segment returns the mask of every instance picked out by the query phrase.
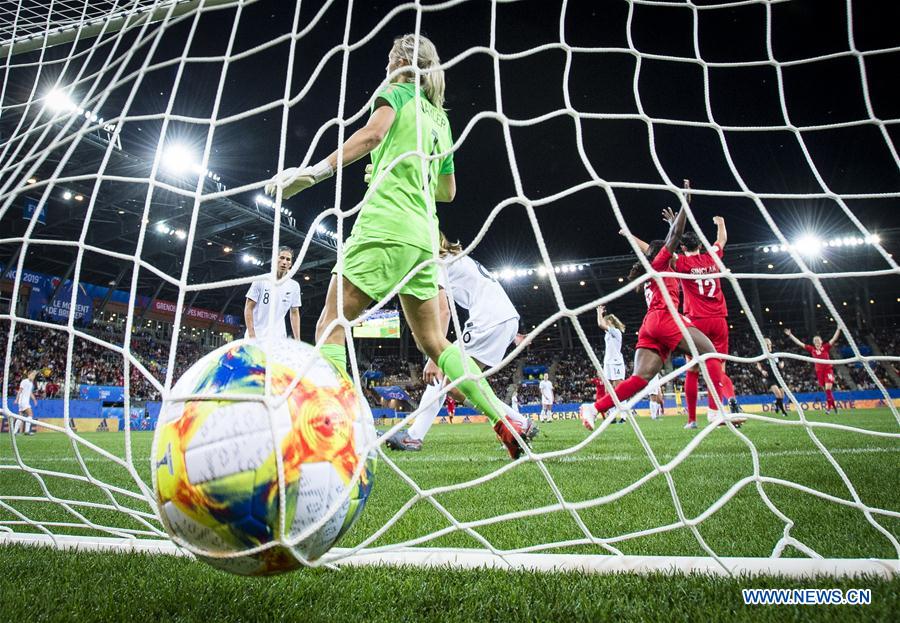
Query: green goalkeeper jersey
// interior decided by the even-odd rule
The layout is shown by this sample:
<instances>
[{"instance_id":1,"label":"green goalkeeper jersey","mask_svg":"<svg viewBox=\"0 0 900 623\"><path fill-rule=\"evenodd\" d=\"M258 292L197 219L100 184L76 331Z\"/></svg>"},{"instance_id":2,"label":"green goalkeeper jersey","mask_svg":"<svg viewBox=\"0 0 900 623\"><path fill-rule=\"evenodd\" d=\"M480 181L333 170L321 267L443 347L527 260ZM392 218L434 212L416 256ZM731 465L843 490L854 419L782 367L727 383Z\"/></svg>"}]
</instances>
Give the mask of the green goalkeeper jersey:
<instances>
[{"instance_id":1,"label":"green goalkeeper jersey","mask_svg":"<svg viewBox=\"0 0 900 623\"><path fill-rule=\"evenodd\" d=\"M437 240L438 222L434 199L439 176L454 173L451 129L445 112L430 103L424 92L420 90L418 124L416 110L415 85L411 83L396 83L390 85L378 94L376 99L382 99L395 110L396 118L381 144L371 152L372 166L372 185L384 172L384 177L376 187L371 187L352 231L351 242L360 243L387 240L411 245L431 253L433 248L432 240ZM423 180L422 159L414 153L418 149L429 155L447 153L443 157L427 160L425 169L426 179ZM426 183L428 188L428 199L425 190ZM392 169L387 170L396 159ZM421 143L416 142L421 135Z\"/></svg>"}]
</instances>

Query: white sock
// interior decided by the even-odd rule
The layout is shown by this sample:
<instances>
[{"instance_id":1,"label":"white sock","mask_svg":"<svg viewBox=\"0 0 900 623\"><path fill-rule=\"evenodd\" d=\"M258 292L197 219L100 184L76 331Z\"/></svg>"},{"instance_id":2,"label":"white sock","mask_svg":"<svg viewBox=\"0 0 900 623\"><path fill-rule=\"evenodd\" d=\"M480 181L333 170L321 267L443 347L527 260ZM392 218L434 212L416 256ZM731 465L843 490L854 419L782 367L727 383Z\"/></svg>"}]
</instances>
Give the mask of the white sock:
<instances>
[{"instance_id":1,"label":"white sock","mask_svg":"<svg viewBox=\"0 0 900 623\"><path fill-rule=\"evenodd\" d=\"M522 426L526 425L527 419L512 408L511 406L505 404L503 405L506 416L509 420Z\"/></svg>"},{"instance_id":2,"label":"white sock","mask_svg":"<svg viewBox=\"0 0 900 623\"><path fill-rule=\"evenodd\" d=\"M614 421L618 418L619 412L618 408L614 406L607 413L607 417L612 419Z\"/></svg>"},{"instance_id":3,"label":"white sock","mask_svg":"<svg viewBox=\"0 0 900 623\"><path fill-rule=\"evenodd\" d=\"M430 429L443 404L443 399L440 395L441 388L441 384L432 384L427 387L422 396L419 402L420 406L418 414L407 432L410 437L422 442Z\"/></svg>"},{"instance_id":4,"label":"white sock","mask_svg":"<svg viewBox=\"0 0 900 623\"><path fill-rule=\"evenodd\" d=\"M650 408L650 412L651 418L656 419L659 413L659 404L653 401L649 403Z\"/></svg>"}]
</instances>

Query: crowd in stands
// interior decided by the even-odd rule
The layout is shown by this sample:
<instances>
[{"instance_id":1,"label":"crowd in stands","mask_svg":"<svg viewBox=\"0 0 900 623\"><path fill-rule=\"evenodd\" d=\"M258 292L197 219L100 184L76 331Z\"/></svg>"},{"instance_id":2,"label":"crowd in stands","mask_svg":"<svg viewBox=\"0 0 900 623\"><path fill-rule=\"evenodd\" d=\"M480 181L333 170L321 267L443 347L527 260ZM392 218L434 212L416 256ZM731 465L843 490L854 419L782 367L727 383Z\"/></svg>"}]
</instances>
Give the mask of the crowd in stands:
<instances>
[{"instance_id":1,"label":"crowd in stands","mask_svg":"<svg viewBox=\"0 0 900 623\"><path fill-rule=\"evenodd\" d=\"M35 398L63 397L66 393L76 398L79 384L124 386L124 361L122 355L104 346L78 336L74 339L70 387L65 388L68 336L66 332L49 330L21 323L16 326L10 370L9 395L15 395L19 382L29 369L39 369L35 385ZM168 367L169 340L160 338L151 330L141 330L133 334L130 346L132 354L157 381L164 382ZM191 338L179 339L173 378L177 380L186 369L207 351ZM130 394L133 400L159 400L159 394L155 387L133 364L130 368ZM86 332L111 343L117 343L106 330L90 327ZM8 328L0 326L0 350L5 353Z\"/></svg>"},{"instance_id":2,"label":"crowd in stands","mask_svg":"<svg viewBox=\"0 0 900 623\"><path fill-rule=\"evenodd\" d=\"M65 388L68 335L64 330L55 331L20 323L16 327L10 370L8 396L14 396L20 380L31 367L39 370L35 394L37 398L49 397L76 396L78 384L123 386L123 357L116 351L77 336L73 345L71 387ZM596 375L593 365L583 350L558 351L530 349L490 377L489 381L497 394L505 401L509 399L509 390L522 366L543 366L551 370L556 402L583 402L592 400L594 388L589 380ZM130 344L132 354L160 384L165 381L171 342L148 328L134 331ZM409 362L395 357L375 357L367 369L380 371L385 375L373 384L380 385L401 385L417 403L425 387L420 374L413 379ZM739 395L768 393L773 374L763 377L755 363L728 362L727 370ZM781 372L788 386L795 392L818 392L812 363L784 358L785 365ZM177 380L186 369L210 349L189 337L182 337L178 342L173 380ZM851 364L836 374L836 389L848 389L852 387L845 379L846 373L859 389L874 389L876 385L861 364ZM159 393L136 366L131 366L130 392L133 400L159 400ZM731 333L731 354L744 357L758 356L762 350L755 337L749 331ZM885 355L896 355L900 346L900 338L894 330L882 329L873 333L875 342ZM519 405L540 403L537 379L529 379L529 383L517 385L516 389ZM775 351L807 355L778 332L770 332ZM872 368L885 387L896 387L885 363L872 362ZM86 330L109 343L122 343L104 327L95 327ZM626 340L623 356L630 375L634 356L633 340ZM4 323L0 325L0 352L5 353L9 325ZM381 404L378 394L367 388L367 395L374 407ZM841 351L847 343L843 336L833 352L834 359L842 356ZM865 335L853 335L861 348L870 349ZM603 360L603 345L601 341L595 346L598 362Z\"/></svg>"}]
</instances>

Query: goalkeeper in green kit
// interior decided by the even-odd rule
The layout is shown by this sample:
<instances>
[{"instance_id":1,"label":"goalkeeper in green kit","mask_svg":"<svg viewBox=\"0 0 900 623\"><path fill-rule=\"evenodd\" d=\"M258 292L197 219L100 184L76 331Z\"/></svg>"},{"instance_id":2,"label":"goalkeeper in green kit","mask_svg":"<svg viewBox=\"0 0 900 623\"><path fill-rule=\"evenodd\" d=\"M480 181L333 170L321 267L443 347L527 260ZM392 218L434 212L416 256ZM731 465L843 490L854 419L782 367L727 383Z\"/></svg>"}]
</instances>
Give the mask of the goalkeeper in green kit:
<instances>
[{"instance_id":1,"label":"goalkeeper in green kit","mask_svg":"<svg viewBox=\"0 0 900 623\"><path fill-rule=\"evenodd\" d=\"M408 34L395 40L388 57L388 79L393 81L376 96L368 123L348 138L342 147L344 167L371 153L371 184L344 250L343 275L334 268L324 307L317 324L316 339L321 340L327 328L338 316L338 279L342 279L344 317L355 320L373 301L380 301L419 264L437 256L439 230L435 202L452 202L456 192L450 123L443 108L445 81L435 45L425 37ZM448 341L441 330L436 265L431 264L419 269L399 291L404 314L421 349L436 363L448 379L455 380L468 373L481 374L477 363ZM511 421L506 418L503 403L495 396L486 379L462 381L458 386L469 401L486 415L512 458L518 458L523 451L511 431L515 430L524 440L531 420ZM337 151L314 166L284 169L266 185L266 192L274 196L280 187L284 199L332 176L339 160ZM325 338L320 351L342 374L346 374L345 330L337 325ZM413 63L422 71L417 99ZM429 153L423 172L422 160L416 149Z\"/></svg>"}]
</instances>

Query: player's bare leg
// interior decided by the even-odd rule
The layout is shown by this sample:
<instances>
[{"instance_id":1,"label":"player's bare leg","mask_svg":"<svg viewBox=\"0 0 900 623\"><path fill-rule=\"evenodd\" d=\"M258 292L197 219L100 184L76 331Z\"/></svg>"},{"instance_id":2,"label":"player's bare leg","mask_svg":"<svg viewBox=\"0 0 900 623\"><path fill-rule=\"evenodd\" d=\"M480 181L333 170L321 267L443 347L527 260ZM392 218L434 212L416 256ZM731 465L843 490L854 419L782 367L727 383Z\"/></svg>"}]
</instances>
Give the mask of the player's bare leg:
<instances>
[{"instance_id":1,"label":"player's bare leg","mask_svg":"<svg viewBox=\"0 0 900 623\"><path fill-rule=\"evenodd\" d=\"M347 365L345 343L346 336L343 326L336 325L325 338L320 350L323 357L343 376L347 377ZM343 316L350 320L357 318L373 300L345 277L341 277L343 289ZM332 275L326 297L325 303L316 326L316 341L321 340L330 323L338 319L338 275Z\"/></svg>"}]
</instances>

